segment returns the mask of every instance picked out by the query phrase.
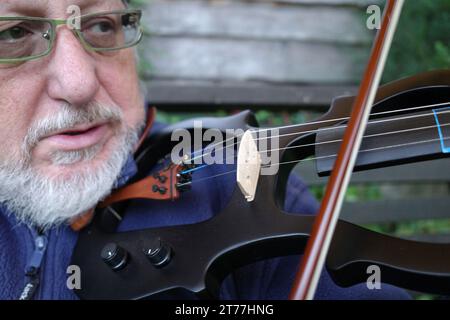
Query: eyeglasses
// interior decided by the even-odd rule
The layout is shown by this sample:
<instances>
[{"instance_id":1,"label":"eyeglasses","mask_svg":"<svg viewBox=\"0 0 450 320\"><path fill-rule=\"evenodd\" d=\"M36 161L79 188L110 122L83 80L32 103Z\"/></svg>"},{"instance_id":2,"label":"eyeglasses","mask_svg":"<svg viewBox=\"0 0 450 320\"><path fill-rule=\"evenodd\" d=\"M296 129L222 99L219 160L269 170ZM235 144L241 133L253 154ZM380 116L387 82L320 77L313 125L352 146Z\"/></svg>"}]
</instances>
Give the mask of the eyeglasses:
<instances>
[{"instance_id":1,"label":"eyeglasses","mask_svg":"<svg viewBox=\"0 0 450 320\"><path fill-rule=\"evenodd\" d=\"M134 46L140 42L143 34L140 22L142 14L141 10L121 10L117 11L104 12L84 15L77 18L73 18L65 20L34 17L0 17L0 64L12 64L40 58L47 55L52 51L56 36L56 28L60 25L67 24L69 27L79 39L86 50L93 51L109 51L118 50Z\"/></svg>"}]
</instances>

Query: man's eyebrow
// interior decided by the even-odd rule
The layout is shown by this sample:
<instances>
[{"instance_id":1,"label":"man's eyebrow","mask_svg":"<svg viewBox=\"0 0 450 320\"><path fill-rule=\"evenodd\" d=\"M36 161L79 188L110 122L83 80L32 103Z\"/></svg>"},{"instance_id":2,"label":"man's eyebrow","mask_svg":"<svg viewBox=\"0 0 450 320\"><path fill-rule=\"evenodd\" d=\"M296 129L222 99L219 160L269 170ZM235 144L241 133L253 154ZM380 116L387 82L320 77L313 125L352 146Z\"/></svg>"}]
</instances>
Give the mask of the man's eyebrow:
<instances>
[{"instance_id":1,"label":"man's eyebrow","mask_svg":"<svg viewBox=\"0 0 450 320\"><path fill-rule=\"evenodd\" d=\"M50 6L52 5L52 1L48 0L28 1L23 1L11 0L1 4L0 11L0 16L6 16L4 15L13 16L17 15L20 16L28 16L45 17L50 10ZM103 1L81 0L73 1L71 4L79 6L82 11L91 11L97 7L105 7L105 3L107 4L106 8L114 7L114 4L121 3L121 1L117 1L109 0L105 2Z\"/></svg>"},{"instance_id":2,"label":"man's eyebrow","mask_svg":"<svg viewBox=\"0 0 450 320\"><path fill-rule=\"evenodd\" d=\"M38 16L44 14L48 5L48 1L46 1L44 6L40 3L34 2L25 2L13 1L9 1L5 4L2 4L2 8L0 11L0 16L11 15L19 15L34 16Z\"/></svg>"},{"instance_id":3,"label":"man's eyebrow","mask_svg":"<svg viewBox=\"0 0 450 320\"><path fill-rule=\"evenodd\" d=\"M85 11L92 11L92 10L97 8L99 10L103 11L116 10L124 8L124 5L122 0L111 0L98 2L94 2L91 0L92 1L87 1L85 5L79 5L83 12L84 10L83 14L85 14L90 13Z\"/></svg>"}]
</instances>

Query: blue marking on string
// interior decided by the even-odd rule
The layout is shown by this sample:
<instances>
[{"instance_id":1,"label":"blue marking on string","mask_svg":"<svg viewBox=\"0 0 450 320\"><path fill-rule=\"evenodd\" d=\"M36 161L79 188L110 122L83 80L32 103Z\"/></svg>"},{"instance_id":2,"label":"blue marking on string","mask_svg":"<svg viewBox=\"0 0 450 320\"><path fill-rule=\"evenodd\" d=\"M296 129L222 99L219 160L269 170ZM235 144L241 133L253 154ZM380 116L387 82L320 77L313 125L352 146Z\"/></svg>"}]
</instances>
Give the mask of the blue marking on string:
<instances>
[{"instance_id":1,"label":"blue marking on string","mask_svg":"<svg viewBox=\"0 0 450 320\"><path fill-rule=\"evenodd\" d=\"M181 172L181 174L184 174L193 172L199 170L208 166L208 164L206 164L195 168L186 170Z\"/></svg>"},{"instance_id":2,"label":"blue marking on string","mask_svg":"<svg viewBox=\"0 0 450 320\"><path fill-rule=\"evenodd\" d=\"M434 109L433 110L434 116L436 121L439 135L440 139L441 147L443 153L450 153L450 147L446 147L444 143L444 139L445 141L439 120L437 112L442 110L449 109L450 111L450 107L444 107L446 108Z\"/></svg>"},{"instance_id":3,"label":"blue marking on string","mask_svg":"<svg viewBox=\"0 0 450 320\"><path fill-rule=\"evenodd\" d=\"M201 154L203 158L203 151L206 149L198 149L200 150L196 150L191 153L191 156L193 156L197 153L201 153Z\"/></svg>"}]
</instances>

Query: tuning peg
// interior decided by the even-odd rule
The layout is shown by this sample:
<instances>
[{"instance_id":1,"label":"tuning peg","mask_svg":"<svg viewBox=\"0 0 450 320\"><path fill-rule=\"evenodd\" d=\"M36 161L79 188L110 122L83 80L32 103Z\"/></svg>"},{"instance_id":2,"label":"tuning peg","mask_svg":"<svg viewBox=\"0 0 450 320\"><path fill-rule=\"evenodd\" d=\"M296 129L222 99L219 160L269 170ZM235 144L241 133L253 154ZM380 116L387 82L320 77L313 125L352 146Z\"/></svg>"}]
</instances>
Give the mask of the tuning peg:
<instances>
[{"instance_id":1,"label":"tuning peg","mask_svg":"<svg viewBox=\"0 0 450 320\"><path fill-rule=\"evenodd\" d=\"M177 183L175 186L179 192L185 192L191 190L191 186L190 184L182 183Z\"/></svg>"},{"instance_id":2,"label":"tuning peg","mask_svg":"<svg viewBox=\"0 0 450 320\"><path fill-rule=\"evenodd\" d=\"M198 166L190 161L192 161L189 156L185 155L181 163L181 165L182 171L191 170L196 168Z\"/></svg>"},{"instance_id":3,"label":"tuning peg","mask_svg":"<svg viewBox=\"0 0 450 320\"><path fill-rule=\"evenodd\" d=\"M153 192L156 192L154 193L158 192L163 195L167 192L167 188L165 187L161 187L157 185L153 185L152 188Z\"/></svg>"},{"instance_id":4,"label":"tuning peg","mask_svg":"<svg viewBox=\"0 0 450 320\"><path fill-rule=\"evenodd\" d=\"M187 173L179 173L175 176L177 177L177 181L182 184L185 183L191 182L192 181L192 177L191 174Z\"/></svg>"},{"instance_id":5,"label":"tuning peg","mask_svg":"<svg viewBox=\"0 0 450 320\"><path fill-rule=\"evenodd\" d=\"M164 184L167 180L167 176L163 175L160 175L159 172L157 172L153 174L153 177L159 181L160 182Z\"/></svg>"}]
</instances>

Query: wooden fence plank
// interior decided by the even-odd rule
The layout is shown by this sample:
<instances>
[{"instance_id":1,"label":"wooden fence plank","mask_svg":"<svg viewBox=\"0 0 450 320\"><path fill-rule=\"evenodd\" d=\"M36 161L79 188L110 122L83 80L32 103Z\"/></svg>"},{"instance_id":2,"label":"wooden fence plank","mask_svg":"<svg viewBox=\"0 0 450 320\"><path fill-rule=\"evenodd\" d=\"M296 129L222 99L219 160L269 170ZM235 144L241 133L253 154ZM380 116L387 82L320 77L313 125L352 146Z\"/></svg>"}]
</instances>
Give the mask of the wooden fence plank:
<instances>
[{"instance_id":1,"label":"wooden fence plank","mask_svg":"<svg viewBox=\"0 0 450 320\"><path fill-rule=\"evenodd\" d=\"M358 224L379 223L392 222L411 221L425 219L437 219L450 218L450 197L441 197L437 198L421 198L394 200L384 201L386 200L349 203L349 202L344 203L341 217L345 220Z\"/></svg>"},{"instance_id":2,"label":"wooden fence plank","mask_svg":"<svg viewBox=\"0 0 450 320\"><path fill-rule=\"evenodd\" d=\"M386 2L383 0L244 0L244 2L266 2L276 4L284 4L300 6L308 5L319 6L323 5L324 6L351 6L365 8L370 5L375 4L382 5ZM227 0L230 1L236 1L234 0Z\"/></svg>"},{"instance_id":3,"label":"wooden fence plank","mask_svg":"<svg viewBox=\"0 0 450 320\"><path fill-rule=\"evenodd\" d=\"M179 38L155 37L141 46L140 50L147 61L151 64L151 68L144 73L145 78L166 79L174 79L221 81L233 80L240 81L288 82L295 83L322 84L330 83L337 84L345 84L357 82L361 75L364 65L363 61L367 58L367 52L365 48L345 47L340 48L330 44L316 43L260 41L243 41L232 39Z\"/></svg>"},{"instance_id":4,"label":"wooden fence plank","mask_svg":"<svg viewBox=\"0 0 450 320\"><path fill-rule=\"evenodd\" d=\"M403 199L386 199L375 201L345 202L342 211L342 218L346 220L359 224L377 223L410 221L424 219L433 219L450 218L450 196L423 197L411 195ZM440 160L430 161L387 168L377 169L354 173L351 182L353 184L374 183L450 183L449 158ZM295 172L300 175L305 182L309 185L324 185L328 178L318 178L314 170L314 163L310 162L305 162L295 168Z\"/></svg>"},{"instance_id":5,"label":"wooden fence plank","mask_svg":"<svg viewBox=\"0 0 450 320\"><path fill-rule=\"evenodd\" d=\"M410 236L406 236L402 238L411 240L424 242L435 243L450 243L450 234L446 234L445 233L441 234L419 234Z\"/></svg>"},{"instance_id":6,"label":"wooden fence plank","mask_svg":"<svg viewBox=\"0 0 450 320\"><path fill-rule=\"evenodd\" d=\"M342 2L334 1L332 6L330 2L315 3L311 2L291 2L291 6L281 6L280 2L264 1L241 2L243 1L215 2L200 0L178 1L171 1L153 0L148 7L143 21L150 33L157 35L174 36L198 36L220 38L228 38L290 40L321 42L329 42L343 44L362 44L369 45L373 34L365 26L364 17L365 11L358 7L350 8Z\"/></svg>"},{"instance_id":7,"label":"wooden fence plank","mask_svg":"<svg viewBox=\"0 0 450 320\"><path fill-rule=\"evenodd\" d=\"M275 111L282 109L300 110L301 108L321 112L326 111L330 106L332 99L338 96L355 94L357 88L353 86L336 85L304 86L268 84L232 81L218 84L209 82L179 80L175 81L154 79L146 82L147 92L147 99L149 103L165 110L185 110L188 106L190 110L208 110L220 108L256 109L261 108L271 108Z\"/></svg>"},{"instance_id":8,"label":"wooden fence plank","mask_svg":"<svg viewBox=\"0 0 450 320\"><path fill-rule=\"evenodd\" d=\"M380 169L376 169L359 172L355 172L352 177L351 183L379 183L383 182L392 183L427 183L434 182L445 183L450 182L450 159L442 159L440 160L428 161L384 168ZM310 162L303 162L294 169L308 185L322 185L326 183L327 179L326 177L318 177L315 170L314 164L311 160Z\"/></svg>"}]
</instances>

